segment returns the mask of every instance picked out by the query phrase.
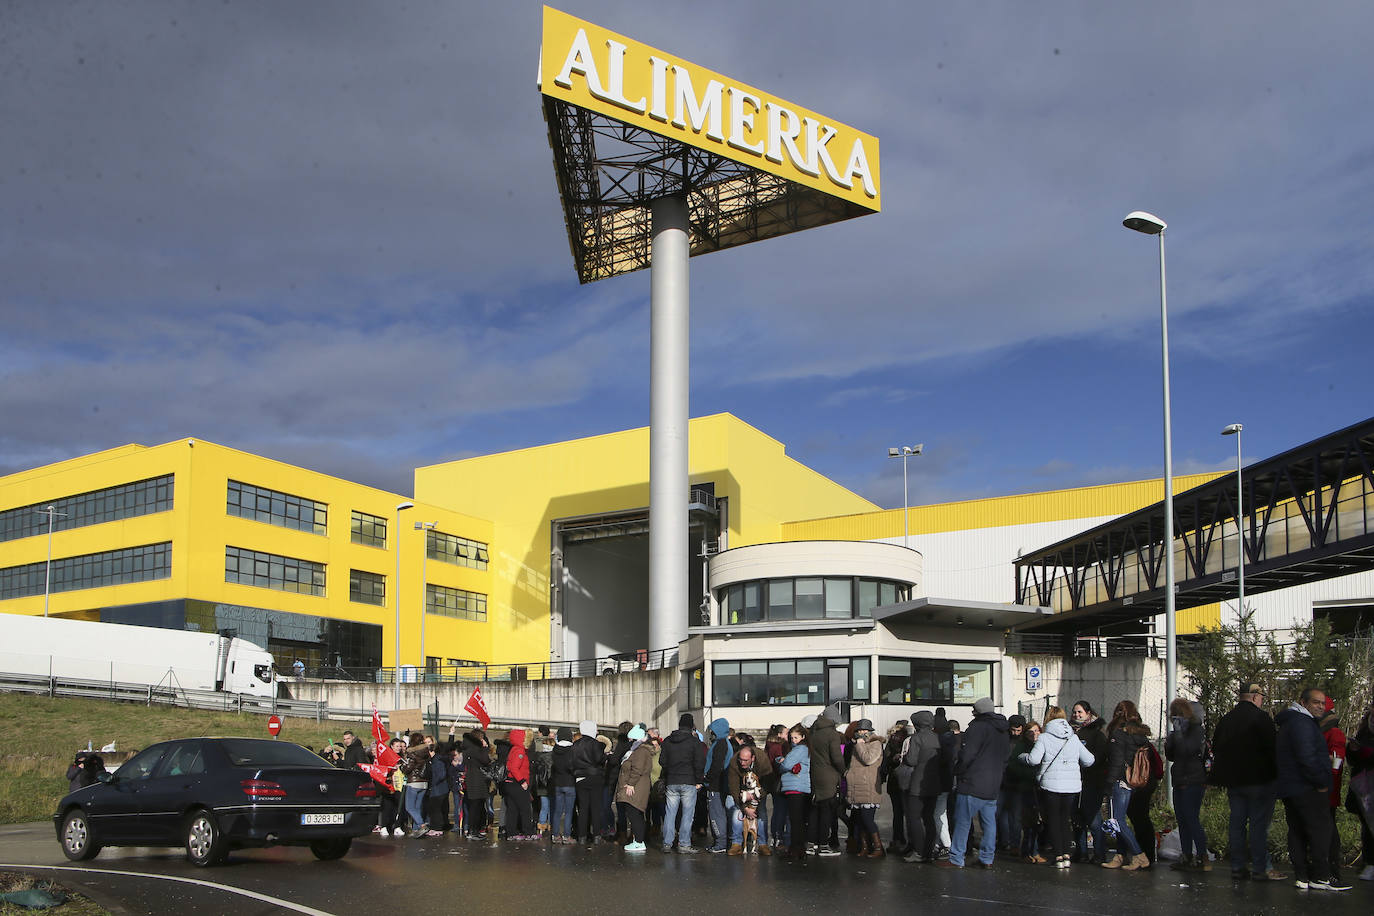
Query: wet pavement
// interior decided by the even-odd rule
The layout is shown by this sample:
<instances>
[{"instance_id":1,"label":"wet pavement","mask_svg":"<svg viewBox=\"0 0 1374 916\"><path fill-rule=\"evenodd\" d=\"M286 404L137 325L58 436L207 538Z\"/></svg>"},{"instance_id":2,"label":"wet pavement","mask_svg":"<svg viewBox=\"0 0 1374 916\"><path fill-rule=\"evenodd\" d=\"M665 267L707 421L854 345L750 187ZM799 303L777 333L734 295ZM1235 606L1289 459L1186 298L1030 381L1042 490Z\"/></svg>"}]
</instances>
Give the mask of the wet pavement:
<instances>
[{"instance_id":1,"label":"wet pavement","mask_svg":"<svg viewBox=\"0 0 1374 916\"><path fill-rule=\"evenodd\" d=\"M660 913L695 913L737 910L736 889L749 893L749 908L783 906L791 913L909 913L912 907L961 914L995 913L1009 907L1034 913L1173 916L1182 913L1234 914L1309 912L1368 914L1374 906L1374 882L1354 881L1355 889L1339 894L1295 890L1291 883L1232 882L1227 868L1184 876L1165 867L1130 874L1079 865L1065 871L1000 858L992 869L948 869L906 864L894 857L876 861L841 857L791 864L779 858L665 855L652 845L648 853L630 854L609 843L590 848L529 842L472 843L450 835L435 839L361 838L342 861L317 862L307 849L290 848L236 851L222 868L198 869L186 862L179 849L111 849L88 863L70 863L63 857L50 823L0 827L0 866L56 866L71 871L43 872L120 913L165 914L343 914L438 904L468 911L542 902L566 913L642 913L647 904Z\"/></svg>"}]
</instances>

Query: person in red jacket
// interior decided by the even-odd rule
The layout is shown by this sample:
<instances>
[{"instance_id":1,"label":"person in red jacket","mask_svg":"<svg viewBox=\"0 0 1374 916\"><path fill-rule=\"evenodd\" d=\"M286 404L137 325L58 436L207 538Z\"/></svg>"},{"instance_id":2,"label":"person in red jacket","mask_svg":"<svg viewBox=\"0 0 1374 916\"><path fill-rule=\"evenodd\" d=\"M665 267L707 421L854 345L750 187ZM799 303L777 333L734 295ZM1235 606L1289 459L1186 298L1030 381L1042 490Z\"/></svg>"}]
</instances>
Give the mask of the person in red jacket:
<instances>
[{"instance_id":1,"label":"person in red jacket","mask_svg":"<svg viewBox=\"0 0 1374 916\"><path fill-rule=\"evenodd\" d=\"M505 798L513 805L509 824L510 840L538 839L533 820L533 811L529 789L530 769L529 757L525 745L525 729L512 729L509 735L510 749L506 762Z\"/></svg>"},{"instance_id":2,"label":"person in red jacket","mask_svg":"<svg viewBox=\"0 0 1374 916\"><path fill-rule=\"evenodd\" d=\"M1343 795L1342 789L1347 751L1347 737L1341 728L1334 707L1333 701L1329 695L1326 700L1326 711L1319 721L1325 738L1332 769L1331 778L1332 786L1329 795L1332 837L1330 852L1330 868L1333 881L1339 878L1339 870L1341 863L1341 841L1337 824L1337 810L1342 805Z\"/></svg>"}]
</instances>

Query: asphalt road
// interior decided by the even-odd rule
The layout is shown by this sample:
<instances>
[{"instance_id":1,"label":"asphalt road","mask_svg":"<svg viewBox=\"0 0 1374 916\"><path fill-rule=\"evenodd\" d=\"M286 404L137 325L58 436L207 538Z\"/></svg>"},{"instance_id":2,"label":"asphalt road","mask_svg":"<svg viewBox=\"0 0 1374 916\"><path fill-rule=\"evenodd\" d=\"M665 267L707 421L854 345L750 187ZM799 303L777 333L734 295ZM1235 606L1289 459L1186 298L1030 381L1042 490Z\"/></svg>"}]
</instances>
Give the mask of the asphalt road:
<instances>
[{"instance_id":1,"label":"asphalt road","mask_svg":"<svg viewBox=\"0 0 1374 916\"><path fill-rule=\"evenodd\" d=\"M913 906L960 914L1002 913L1009 907L1026 913L1099 914L1103 916L1290 913L1294 910L1367 916L1374 904L1374 882L1355 882L1354 890L1339 894L1297 891L1291 884L1232 882L1226 868L1184 877L1165 868L1130 874L1080 866L1064 871L999 859L992 870L956 870L905 864L893 857L878 861L841 857L794 865L777 858L664 855L656 849L635 855L608 844L587 848L530 843L472 843L449 836L425 840L362 838L343 861L317 862L307 849L239 850L221 868L197 869L185 861L179 849L113 849L79 866L64 859L49 823L0 827L0 868L58 866L62 871L37 870L85 893L117 913L252 916L289 913L348 914L440 905L482 911L541 903L563 913L642 914L647 906L660 913L737 912L742 901L733 892L747 893L746 913L784 906L790 914L910 912Z\"/></svg>"}]
</instances>

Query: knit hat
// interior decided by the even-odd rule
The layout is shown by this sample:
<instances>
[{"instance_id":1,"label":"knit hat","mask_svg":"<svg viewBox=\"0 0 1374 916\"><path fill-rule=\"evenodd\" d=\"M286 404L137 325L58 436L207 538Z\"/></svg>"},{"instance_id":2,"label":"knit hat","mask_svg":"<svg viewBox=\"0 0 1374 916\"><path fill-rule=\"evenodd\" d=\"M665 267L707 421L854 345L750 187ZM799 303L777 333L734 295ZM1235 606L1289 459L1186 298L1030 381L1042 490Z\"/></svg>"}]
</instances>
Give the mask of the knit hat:
<instances>
[{"instance_id":1,"label":"knit hat","mask_svg":"<svg viewBox=\"0 0 1374 916\"><path fill-rule=\"evenodd\" d=\"M873 724L871 720L865 718L859 720L856 725L856 730L873 731Z\"/></svg>"},{"instance_id":2,"label":"knit hat","mask_svg":"<svg viewBox=\"0 0 1374 916\"><path fill-rule=\"evenodd\" d=\"M572 728L565 726L563 726L558 728L556 736L558 742L566 741L571 742L572 738Z\"/></svg>"},{"instance_id":3,"label":"knit hat","mask_svg":"<svg viewBox=\"0 0 1374 916\"><path fill-rule=\"evenodd\" d=\"M1008 720L1009 727L1015 728L1018 727L1024 727L1026 724L1026 719L1022 716L1018 714L1013 714Z\"/></svg>"},{"instance_id":4,"label":"knit hat","mask_svg":"<svg viewBox=\"0 0 1374 916\"><path fill-rule=\"evenodd\" d=\"M695 723L693 715L690 713L684 713L679 717L678 724L678 728L682 729L695 730Z\"/></svg>"},{"instance_id":5,"label":"knit hat","mask_svg":"<svg viewBox=\"0 0 1374 916\"><path fill-rule=\"evenodd\" d=\"M912 724L917 727L933 728L935 720L934 714L927 710L922 710L913 713L911 717Z\"/></svg>"},{"instance_id":6,"label":"knit hat","mask_svg":"<svg viewBox=\"0 0 1374 916\"><path fill-rule=\"evenodd\" d=\"M628 731L627 738L631 741L642 741L647 737L647 733L643 726L640 725L636 725Z\"/></svg>"},{"instance_id":7,"label":"knit hat","mask_svg":"<svg viewBox=\"0 0 1374 916\"><path fill-rule=\"evenodd\" d=\"M585 720L579 723L578 731L584 736L593 737L597 736L597 726L595 720Z\"/></svg>"},{"instance_id":8,"label":"knit hat","mask_svg":"<svg viewBox=\"0 0 1374 916\"><path fill-rule=\"evenodd\" d=\"M984 697L975 701L973 705L973 712L976 716L993 712L994 708L993 700L989 697Z\"/></svg>"}]
</instances>

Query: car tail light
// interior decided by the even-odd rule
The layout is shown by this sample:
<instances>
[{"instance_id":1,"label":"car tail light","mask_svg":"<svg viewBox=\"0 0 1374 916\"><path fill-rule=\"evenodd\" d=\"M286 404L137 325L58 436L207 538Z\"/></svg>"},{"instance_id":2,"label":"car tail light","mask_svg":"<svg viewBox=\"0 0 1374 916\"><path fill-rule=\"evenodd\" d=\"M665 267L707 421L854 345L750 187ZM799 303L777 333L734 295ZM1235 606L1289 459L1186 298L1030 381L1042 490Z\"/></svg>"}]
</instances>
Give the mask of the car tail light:
<instances>
[{"instance_id":1,"label":"car tail light","mask_svg":"<svg viewBox=\"0 0 1374 916\"><path fill-rule=\"evenodd\" d=\"M240 781L240 786L246 795L256 798L278 798L285 797L287 793L279 783L273 781L252 779Z\"/></svg>"},{"instance_id":2,"label":"car tail light","mask_svg":"<svg viewBox=\"0 0 1374 916\"><path fill-rule=\"evenodd\" d=\"M355 792L355 797L360 798L373 798L377 797L376 785L369 781L367 784L360 785Z\"/></svg>"}]
</instances>

